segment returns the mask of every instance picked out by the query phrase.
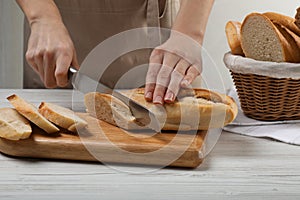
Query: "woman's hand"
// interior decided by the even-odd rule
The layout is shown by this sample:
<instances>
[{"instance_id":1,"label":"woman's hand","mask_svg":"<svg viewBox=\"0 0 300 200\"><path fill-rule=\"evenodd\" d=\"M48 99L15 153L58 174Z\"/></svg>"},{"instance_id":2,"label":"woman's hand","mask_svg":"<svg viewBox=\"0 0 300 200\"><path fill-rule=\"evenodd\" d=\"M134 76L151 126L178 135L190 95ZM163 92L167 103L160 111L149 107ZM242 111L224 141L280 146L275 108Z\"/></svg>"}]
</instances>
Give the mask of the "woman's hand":
<instances>
[{"instance_id":1,"label":"woman's hand","mask_svg":"<svg viewBox=\"0 0 300 200\"><path fill-rule=\"evenodd\" d=\"M28 48L26 54L26 59L33 69L39 74L41 79L44 83L47 88L64 87L68 84L68 70L71 65L78 69L79 67L76 56L75 48L67 30L62 21L58 20L53 20L50 19L46 20L40 20L36 21L31 24L31 33L28 44Z\"/></svg>"},{"instance_id":2,"label":"woman's hand","mask_svg":"<svg viewBox=\"0 0 300 200\"><path fill-rule=\"evenodd\" d=\"M202 67L201 56L201 48L208 19L214 0L191 0L187 1L180 1L180 9L176 17L169 40L168 40L162 45L154 49L150 58L150 64L146 79L145 98L147 100L155 103L162 104L165 102L173 102L175 99L180 87L187 87L201 72Z\"/></svg>"},{"instance_id":3,"label":"woman's hand","mask_svg":"<svg viewBox=\"0 0 300 200\"><path fill-rule=\"evenodd\" d=\"M162 45L154 49L150 57L150 62L148 72L146 78L145 95L146 101L152 101L157 104L162 104L165 102L169 103L174 101L181 87L187 87L193 82L196 77L200 75L202 69L201 50L202 49L200 44L188 36L176 31L172 31L170 38Z\"/></svg>"}]
</instances>

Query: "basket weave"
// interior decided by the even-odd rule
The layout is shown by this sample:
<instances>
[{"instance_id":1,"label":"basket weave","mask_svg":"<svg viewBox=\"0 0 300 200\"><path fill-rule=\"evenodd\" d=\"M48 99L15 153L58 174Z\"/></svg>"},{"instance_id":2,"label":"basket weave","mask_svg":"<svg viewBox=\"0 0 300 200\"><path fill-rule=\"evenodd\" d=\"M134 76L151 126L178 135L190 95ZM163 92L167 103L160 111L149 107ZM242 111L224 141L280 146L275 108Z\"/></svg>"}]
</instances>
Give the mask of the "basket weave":
<instances>
[{"instance_id":1,"label":"basket weave","mask_svg":"<svg viewBox=\"0 0 300 200\"><path fill-rule=\"evenodd\" d=\"M300 79L297 80L293 79L282 78L282 79L253 74L246 74L236 73L231 70L231 74L233 78L238 94L241 103L241 107L245 115L251 118L267 121L286 120L296 120L300 119Z\"/></svg>"}]
</instances>

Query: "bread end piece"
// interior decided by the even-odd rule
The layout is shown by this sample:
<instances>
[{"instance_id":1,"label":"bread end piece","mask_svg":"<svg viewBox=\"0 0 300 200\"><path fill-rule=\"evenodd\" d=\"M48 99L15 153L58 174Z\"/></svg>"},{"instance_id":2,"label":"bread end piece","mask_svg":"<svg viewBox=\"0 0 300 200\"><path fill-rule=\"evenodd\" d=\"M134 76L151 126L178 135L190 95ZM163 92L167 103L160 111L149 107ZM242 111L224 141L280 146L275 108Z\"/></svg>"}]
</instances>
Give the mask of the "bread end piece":
<instances>
[{"instance_id":1,"label":"bread end piece","mask_svg":"<svg viewBox=\"0 0 300 200\"><path fill-rule=\"evenodd\" d=\"M1 108L0 111L0 137L3 138L11 140L16 140L25 139L29 138L32 132L31 125L30 127L30 122L16 111L15 109L11 108Z\"/></svg>"},{"instance_id":2,"label":"bread end piece","mask_svg":"<svg viewBox=\"0 0 300 200\"><path fill-rule=\"evenodd\" d=\"M231 53L235 55L239 55L244 56L244 53L241 46L241 37L240 35L241 23L236 21L228 21L226 24L225 28L226 38L227 36L227 41L231 50Z\"/></svg>"},{"instance_id":3,"label":"bread end piece","mask_svg":"<svg viewBox=\"0 0 300 200\"><path fill-rule=\"evenodd\" d=\"M59 129L45 118L39 113L37 108L33 105L23 99L17 95L16 94L10 95L12 96L7 97L7 99L15 108L18 112L30 121L46 132L50 134L50 133L54 133L59 131Z\"/></svg>"},{"instance_id":4,"label":"bread end piece","mask_svg":"<svg viewBox=\"0 0 300 200\"><path fill-rule=\"evenodd\" d=\"M88 124L87 122L78 116L77 116L75 112L67 108L54 104L50 103L42 102L39 107L39 112L47 119L58 126L59 126L72 132L76 132L81 129L85 128Z\"/></svg>"}]
</instances>

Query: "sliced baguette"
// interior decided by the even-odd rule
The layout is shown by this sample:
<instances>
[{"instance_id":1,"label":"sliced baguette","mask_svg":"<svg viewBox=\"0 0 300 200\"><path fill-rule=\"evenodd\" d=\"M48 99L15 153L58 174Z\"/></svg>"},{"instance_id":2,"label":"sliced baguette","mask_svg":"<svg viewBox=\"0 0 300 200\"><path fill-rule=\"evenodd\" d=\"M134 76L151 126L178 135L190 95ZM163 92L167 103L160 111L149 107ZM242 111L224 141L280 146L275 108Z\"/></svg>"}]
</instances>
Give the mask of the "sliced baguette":
<instances>
[{"instance_id":1,"label":"sliced baguette","mask_svg":"<svg viewBox=\"0 0 300 200\"><path fill-rule=\"evenodd\" d=\"M1 108L0 111L0 137L3 138L11 140L16 140L25 139L29 138L32 132L31 125L30 127L30 122L16 111L15 109L11 108Z\"/></svg>"},{"instance_id":2,"label":"sliced baguette","mask_svg":"<svg viewBox=\"0 0 300 200\"><path fill-rule=\"evenodd\" d=\"M300 29L300 8L299 6L296 10L295 18L295 22L294 22L296 26Z\"/></svg>"},{"instance_id":3,"label":"sliced baguette","mask_svg":"<svg viewBox=\"0 0 300 200\"><path fill-rule=\"evenodd\" d=\"M296 57L300 58L300 37L293 32L291 30L284 26L280 24L274 23L275 26L286 40L287 40L289 44L293 47L293 51L291 53L294 57L298 58Z\"/></svg>"},{"instance_id":4,"label":"sliced baguette","mask_svg":"<svg viewBox=\"0 0 300 200\"><path fill-rule=\"evenodd\" d=\"M219 128L224 126L233 121L237 114L237 107L233 99L225 95L223 95L203 89L197 89L187 92L187 90L182 90L178 96L181 99L172 104L164 104L164 110L162 111L161 107L149 102L144 99L144 88L134 89L135 90L124 91L123 93L146 107L154 113L155 113L158 118L166 116L165 122L162 126L162 130L182 130L186 131L191 130L206 130L210 128ZM115 101L111 107L104 98L112 98L99 93L90 93L85 96L85 103L87 107L87 111L93 116L125 129L130 129L133 128L127 125L134 123L135 119L126 105L119 101ZM126 113L122 118L116 119L114 113L120 114L119 110L123 109ZM122 123L114 123L119 120L124 122ZM93 100L94 104L89 103ZM112 109L115 112L111 112ZM124 124L127 126L122 126Z\"/></svg>"},{"instance_id":5,"label":"sliced baguette","mask_svg":"<svg viewBox=\"0 0 300 200\"><path fill-rule=\"evenodd\" d=\"M72 132L76 132L76 131L85 127L88 125L86 121L82 119L78 116L73 111L69 109L55 104L42 102L40 106L39 107L39 111L44 117L58 126L59 126Z\"/></svg>"},{"instance_id":6,"label":"sliced baguette","mask_svg":"<svg viewBox=\"0 0 300 200\"><path fill-rule=\"evenodd\" d=\"M128 106L118 99L108 94L104 94L96 92L92 92L85 95L85 105L89 114L94 117L116 126L120 127L127 130L134 129L138 129L138 127L136 123L135 118L132 114Z\"/></svg>"},{"instance_id":7,"label":"sliced baguette","mask_svg":"<svg viewBox=\"0 0 300 200\"><path fill-rule=\"evenodd\" d=\"M241 46L241 37L240 35L241 23L236 21L228 21L225 28L225 31L228 43L231 50L231 53L235 55L239 55L243 56L244 54L244 53Z\"/></svg>"},{"instance_id":8,"label":"sliced baguette","mask_svg":"<svg viewBox=\"0 0 300 200\"><path fill-rule=\"evenodd\" d=\"M250 13L245 19L242 24L241 31L241 40L242 48L244 52L246 57L255 59L256 60L266 61L281 62L300 62L300 57L298 53L294 53L299 51L299 49L297 45L288 38L284 37L282 29L278 30L278 29L272 22L269 18L262 14L256 13Z\"/></svg>"},{"instance_id":9,"label":"sliced baguette","mask_svg":"<svg viewBox=\"0 0 300 200\"><path fill-rule=\"evenodd\" d=\"M295 21L295 19L291 17L277 13L273 12L265 12L267 13L263 13L263 15L269 18L272 22L280 25L287 28L296 34L296 35L300 36L300 29L296 26Z\"/></svg>"},{"instance_id":10,"label":"sliced baguette","mask_svg":"<svg viewBox=\"0 0 300 200\"><path fill-rule=\"evenodd\" d=\"M59 129L39 113L37 108L33 105L26 101L20 97L14 94L15 95L12 95L7 98L9 102L13 105L18 112L30 121L46 132L49 133L54 133L59 131Z\"/></svg>"}]
</instances>

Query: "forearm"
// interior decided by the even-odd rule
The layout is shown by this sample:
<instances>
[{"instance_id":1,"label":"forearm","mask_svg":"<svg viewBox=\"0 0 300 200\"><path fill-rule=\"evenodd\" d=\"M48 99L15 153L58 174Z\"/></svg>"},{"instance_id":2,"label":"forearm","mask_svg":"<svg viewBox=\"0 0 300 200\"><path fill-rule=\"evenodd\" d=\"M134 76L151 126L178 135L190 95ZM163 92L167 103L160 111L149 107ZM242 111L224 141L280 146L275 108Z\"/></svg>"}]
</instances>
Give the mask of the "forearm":
<instances>
[{"instance_id":1,"label":"forearm","mask_svg":"<svg viewBox=\"0 0 300 200\"><path fill-rule=\"evenodd\" d=\"M176 31L178 31L187 35L198 41L201 45L202 44L207 23L214 0L181 0L180 9L177 16L172 29Z\"/></svg>"},{"instance_id":2,"label":"forearm","mask_svg":"<svg viewBox=\"0 0 300 200\"><path fill-rule=\"evenodd\" d=\"M38 21L47 20L62 22L61 16L58 9L53 0L16 0L20 7L23 11L30 25L31 25Z\"/></svg>"}]
</instances>

